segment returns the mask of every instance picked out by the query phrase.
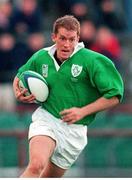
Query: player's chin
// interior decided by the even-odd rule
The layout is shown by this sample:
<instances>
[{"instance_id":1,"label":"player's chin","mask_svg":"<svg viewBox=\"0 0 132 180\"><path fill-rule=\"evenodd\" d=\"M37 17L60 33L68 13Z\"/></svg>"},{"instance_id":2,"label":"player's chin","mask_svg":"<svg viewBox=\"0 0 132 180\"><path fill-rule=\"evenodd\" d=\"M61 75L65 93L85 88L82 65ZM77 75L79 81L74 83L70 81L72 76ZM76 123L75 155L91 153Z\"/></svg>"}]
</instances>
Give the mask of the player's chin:
<instances>
[{"instance_id":1,"label":"player's chin","mask_svg":"<svg viewBox=\"0 0 132 180\"><path fill-rule=\"evenodd\" d=\"M70 57L69 53L68 55L62 55L61 59L62 57L62 60L65 60L69 58Z\"/></svg>"}]
</instances>

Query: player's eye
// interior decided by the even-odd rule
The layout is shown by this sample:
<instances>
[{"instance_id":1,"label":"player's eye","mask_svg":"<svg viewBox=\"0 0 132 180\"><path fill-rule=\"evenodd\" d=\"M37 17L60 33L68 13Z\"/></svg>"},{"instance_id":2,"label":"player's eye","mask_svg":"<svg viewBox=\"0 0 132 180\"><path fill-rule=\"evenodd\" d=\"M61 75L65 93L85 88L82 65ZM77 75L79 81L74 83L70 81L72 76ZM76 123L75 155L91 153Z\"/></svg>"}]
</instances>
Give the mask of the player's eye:
<instances>
[{"instance_id":1,"label":"player's eye","mask_svg":"<svg viewBox=\"0 0 132 180\"><path fill-rule=\"evenodd\" d=\"M72 38L68 41L73 42L76 40L73 38Z\"/></svg>"},{"instance_id":2,"label":"player's eye","mask_svg":"<svg viewBox=\"0 0 132 180\"><path fill-rule=\"evenodd\" d=\"M61 40L64 41L67 39L64 37L60 37Z\"/></svg>"}]
</instances>

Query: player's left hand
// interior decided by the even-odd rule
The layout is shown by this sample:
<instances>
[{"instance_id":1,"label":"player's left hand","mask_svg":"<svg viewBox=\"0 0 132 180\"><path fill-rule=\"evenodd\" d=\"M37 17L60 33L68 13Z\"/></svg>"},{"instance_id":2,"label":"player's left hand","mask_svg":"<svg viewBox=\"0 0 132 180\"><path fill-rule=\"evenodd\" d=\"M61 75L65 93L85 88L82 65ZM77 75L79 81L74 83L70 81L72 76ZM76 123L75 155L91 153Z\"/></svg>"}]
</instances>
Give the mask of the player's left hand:
<instances>
[{"instance_id":1,"label":"player's left hand","mask_svg":"<svg viewBox=\"0 0 132 180\"><path fill-rule=\"evenodd\" d=\"M66 109L60 112L61 117L64 122L67 122L67 124L72 124L81 119L84 117L83 113L82 108L72 107L74 108Z\"/></svg>"}]
</instances>

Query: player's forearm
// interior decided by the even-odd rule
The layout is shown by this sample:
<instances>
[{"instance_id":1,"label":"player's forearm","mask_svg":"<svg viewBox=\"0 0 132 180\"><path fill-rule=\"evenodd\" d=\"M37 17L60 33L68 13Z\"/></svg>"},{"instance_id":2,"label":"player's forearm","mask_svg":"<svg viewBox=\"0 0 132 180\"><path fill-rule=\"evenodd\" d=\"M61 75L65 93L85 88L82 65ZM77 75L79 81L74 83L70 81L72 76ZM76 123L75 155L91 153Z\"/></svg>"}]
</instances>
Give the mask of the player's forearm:
<instances>
[{"instance_id":1,"label":"player's forearm","mask_svg":"<svg viewBox=\"0 0 132 180\"><path fill-rule=\"evenodd\" d=\"M101 111L108 109L118 104L119 103L119 99L116 97L112 97L111 99L107 99L103 97L100 98L94 102L83 107L82 109L84 116L85 116Z\"/></svg>"}]
</instances>

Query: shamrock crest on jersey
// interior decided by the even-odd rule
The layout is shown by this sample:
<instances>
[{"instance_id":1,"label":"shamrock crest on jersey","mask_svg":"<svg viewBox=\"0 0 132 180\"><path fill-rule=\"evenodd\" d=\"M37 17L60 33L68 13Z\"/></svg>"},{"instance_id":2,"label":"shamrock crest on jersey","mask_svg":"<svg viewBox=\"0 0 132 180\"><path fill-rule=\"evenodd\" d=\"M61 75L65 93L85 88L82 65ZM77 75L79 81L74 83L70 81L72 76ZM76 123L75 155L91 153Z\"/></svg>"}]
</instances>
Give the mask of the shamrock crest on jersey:
<instances>
[{"instance_id":1,"label":"shamrock crest on jersey","mask_svg":"<svg viewBox=\"0 0 132 180\"><path fill-rule=\"evenodd\" d=\"M82 66L81 66L74 64L73 64L71 68L71 72L73 76L74 77L75 77L79 76L82 71Z\"/></svg>"}]
</instances>

